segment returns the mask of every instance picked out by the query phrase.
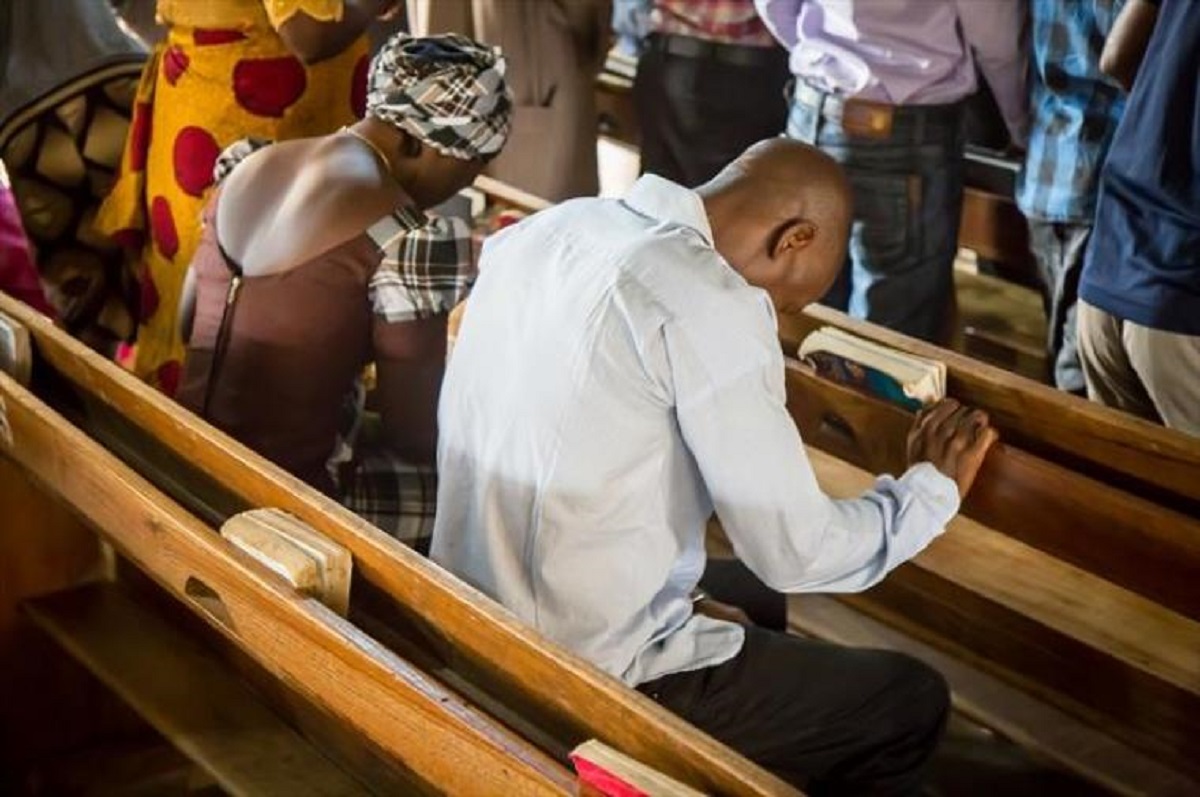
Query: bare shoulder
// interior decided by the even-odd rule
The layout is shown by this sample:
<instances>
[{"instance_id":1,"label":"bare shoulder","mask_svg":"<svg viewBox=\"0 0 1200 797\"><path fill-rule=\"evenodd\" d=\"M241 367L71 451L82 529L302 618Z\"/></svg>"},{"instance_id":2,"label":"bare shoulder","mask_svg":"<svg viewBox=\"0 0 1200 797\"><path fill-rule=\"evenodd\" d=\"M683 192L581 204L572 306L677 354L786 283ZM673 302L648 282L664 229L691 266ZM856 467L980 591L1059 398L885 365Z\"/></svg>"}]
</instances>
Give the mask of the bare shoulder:
<instances>
[{"instance_id":1,"label":"bare shoulder","mask_svg":"<svg viewBox=\"0 0 1200 797\"><path fill-rule=\"evenodd\" d=\"M380 190L378 174L372 171L373 164L352 149L339 147L327 137L280 143L253 156L232 173L224 186L217 218L220 242L230 257L241 263L248 276L263 276L296 267L315 256L359 235L390 209L387 193Z\"/></svg>"}]
</instances>

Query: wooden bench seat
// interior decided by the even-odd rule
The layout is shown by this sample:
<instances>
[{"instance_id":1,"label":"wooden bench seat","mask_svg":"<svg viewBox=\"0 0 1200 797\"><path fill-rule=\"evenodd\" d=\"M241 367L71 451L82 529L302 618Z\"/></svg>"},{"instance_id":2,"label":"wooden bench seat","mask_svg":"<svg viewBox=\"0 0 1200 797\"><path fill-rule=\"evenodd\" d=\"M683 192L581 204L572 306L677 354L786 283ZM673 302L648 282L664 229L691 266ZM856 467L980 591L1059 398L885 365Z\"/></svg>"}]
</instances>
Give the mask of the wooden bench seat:
<instances>
[{"instance_id":1,"label":"wooden bench seat","mask_svg":"<svg viewBox=\"0 0 1200 797\"><path fill-rule=\"evenodd\" d=\"M841 600L1039 696L1195 778L1200 777L1200 623L1048 555L970 519L959 516L929 548L868 592ZM874 478L866 472L810 447L809 455L822 487L831 495L848 497L860 493Z\"/></svg>"},{"instance_id":2,"label":"wooden bench seat","mask_svg":"<svg viewBox=\"0 0 1200 797\"><path fill-rule=\"evenodd\" d=\"M991 730L1019 746L1033 757L1035 767L1039 760L1058 767L1114 793L1129 796L1152 794L1161 797L1183 797L1200 792L1200 783L1120 741L1100 729L932 645L920 641L830 596L806 595L789 598L789 626L792 632L848 646L901 651L924 661L942 673L950 684L955 712L970 721Z\"/></svg>"},{"instance_id":3,"label":"wooden bench seat","mask_svg":"<svg viewBox=\"0 0 1200 797\"><path fill-rule=\"evenodd\" d=\"M992 449L962 511L969 517L1195 619L1200 619L1200 592L1195 582L1200 566L1200 520L1104 483L1001 441ZM914 416L896 406L816 376L806 365L793 360L785 368L790 410L806 443L875 473L902 473L906 467L906 438Z\"/></svg>"},{"instance_id":4,"label":"wooden bench seat","mask_svg":"<svg viewBox=\"0 0 1200 797\"><path fill-rule=\"evenodd\" d=\"M353 730L363 748L382 754L395 780L411 790L466 794L573 794L575 779L565 768L316 601L298 594L278 577L191 516L94 441L62 419L6 375L0 373L0 397L11 436L0 451L31 474L48 493L72 508L128 559L202 619L206 624L332 721Z\"/></svg>"},{"instance_id":5,"label":"wooden bench seat","mask_svg":"<svg viewBox=\"0 0 1200 797\"><path fill-rule=\"evenodd\" d=\"M37 353L34 382L74 393L80 421L87 428L98 404L141 433L140 453L155 445L161 449L153 457L173 457L182 470L206 478L212 491L210 505L217 513L264 506L284 509L353 554L356 582L352 590L352 603L363 593L375 596L375 611L385 608L387 623L460 679L456 683L477 691L466 695L475 702L506 709L514 720L543 728L566 749L593 737L695 788L718 794L791 794L795 790L643 696L541 637L490 600L367 523L194 416L75 341L38 314L0 294L0 307L30 329ZM228 602L225 590L242 587L232 573L218 584L209 584ZM306 644L337 647L336 642L322 635ZM434 777L453 766L444 763L431 767ZM361 634L356 627L344 622L347 635Z\"/></svg>"},{"instance_id":6,"label":"wooden bench seat","mask_svg":"<svg viewBox=\"0 0 1200 797\"><path fill-rule=\"evenodd\" d=\"M252 689L232 674L226 664L111 583L97 583L54 594L28 602L24 608L36 624L147 720L152 726L210 774L214 782L229 794L289 797L300 793L316 795L347 795L368 793L364 786L341 770L262 702Z\"/></svg>"}]
</instances>

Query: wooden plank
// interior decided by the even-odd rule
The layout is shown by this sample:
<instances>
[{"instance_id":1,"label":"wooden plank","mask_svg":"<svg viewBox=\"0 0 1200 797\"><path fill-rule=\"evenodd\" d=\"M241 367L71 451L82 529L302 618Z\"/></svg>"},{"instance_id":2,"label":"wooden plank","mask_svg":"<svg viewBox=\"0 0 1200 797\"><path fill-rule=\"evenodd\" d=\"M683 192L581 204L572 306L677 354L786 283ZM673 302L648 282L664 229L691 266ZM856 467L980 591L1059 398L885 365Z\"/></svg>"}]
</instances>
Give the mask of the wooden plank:
<instances>
[{"instance_id":1,"label":"wooden plank","mask_svg":"<svg viewBox=\"0 0 1200 797\"><path fill-rule=\"evenodd\" d=\"M0 294L0 308L12 311L31 331L41 358L77 387L124 414L134 424L217 479L248 506L284 509L352 552L356 572L388 595L409 621L449 657L470 663L492 691L517 699L550 716L573 733L569 745L596 738L695 788L721 794L795 794L795 789L589 663L549 642L483 595L213 427L205 423L58 330L45 318Z\"/></svg>"},{"instance_id":2,"label":"wooden plank","mask_svg":"<svg viewBox=\"0 0 1200 797\"><path fill-rule=\"evenodd\" d=\"M967 186L964 190L959 237L959 244L998 264L1001 275L1013 282L1035 288L1041 285L1035 260L1030 249L1028 230L1025 218L1011 198Z\"/></svg>"},{"instance_id":3,"label":"wooden plank","mask_svg":"<svg viewBox=\"0 0 1200 797\"><path fill-rule=\"evenodd\" d=\"M553 203L549 201L510 185L485 175L479 175L474 182L474 186L495 201L508 205L527 213L533 213L551 207Z\"/></svg>"},{"instance_id":4,"label":"wooden plank","mask_svg":"<svg viewBox=\"0 0 1200 797\"><path fill-rule=\"evenodd\" d=\"M1001 442L993 447L962 511L969 517L1195 619L1200 619L1200 591L1195 584L1200 569L1200 521L1107 485ZM906 441L913 415L893 405L820 378L801 362L789 361L786 368L789 409L806 443L873 472L901 473L907 468Z\"/></svg>"},{"instance_id":5,"label":"wooden plank","mask_svg":"<svg viewBox=\"0 0 1200 797\"><path fill-rule=\"evenodd\" d=\"M1134 487L1153 500L1169 503L1190 514L1200 513L1200 440L1087 401L955 353L814 304L800 314L779 314L780 340L787 356L794 356L802 338L821 326L834 326L902 351L946 362L948 370L948 394L965 403L985 409L1007 440L1012 444L1120 486Z\"/></svg>"},{"instance_id":6,"label":"wooden plank","mask_svg":"<svg viewBox=\"0 0 1200 797\"><path fill-rule=\"evenodd\" d=\"M259 698L222 663L155 614L130 599L116 586L108 582L70 590L30 601L24 607L36 623L131 706L159 732L206 771L222 789L236 795L335 795L366 794L363 786L336 767L261 702Z\"/></svg>"},{"instance_id":7,"label":"wooden plank","mask_svg":"<svg viewBox=\"0 0 1200 797\"><path fill-rule=\"evenodd\" d=\"M108 557L92 530L66 507L52 498L16 464L0 455L0 794L17 774L47 756L94 743L111 733L134 734L142 724L87 674L33 628L18 610L22 601L107 575ZM79 714L69 723L61 719L73 711Z\"/></svg>"},{"instance_id":8,"label":"wooden plank","mask_svg":"<svg viewBox=\"0 0 1200 797\"><path fill-rule=\"evenodd\" d=\"M1113 792L1130 797L1151 794L1161 797L1183 797L1200 793L1200 782L1169 768L1094 727L942 651L875 620L832 597L806 594L789 598L789 627L795 632L848 646L897 650L921 659L945 675L952 689L954 708L962 715L997 732L1030 751Z\"/></svg>"},{"instance_id":9,"label":"wooden plank","mask_svg":"<svg viewBox=\"0 0 1200 797\"><path fill-rule=\"evenodd\" d=\"M1103 728L1112 735L1195 777L1200 773L1200 624L1084 571L1046 555L970 519L961 516L950 523L944 535L866 594L842 598L905 632L948 649L970 663L997 674ZM808 453L824 490L840 498L856 495L871 483L872 475L812 448Z\"/></svg>"},{"instance_id":10,"label":"wooden plank","mask_svg":"<svg viewBox=\"0 0 1200 797\"><path fill-rule=\"evenodd\" d=\"M564 768L493 722L316 601L299 595L281 580L185 512L89 438L57 416L7 376L0 374L0 395L6 403L13 442L0 449L49 487L110 540L114 546L226 637L310 701L351 726L419 780L439 792L469 794L565 794L574 790L574 780Z\"/></svg>"}]
</instances>

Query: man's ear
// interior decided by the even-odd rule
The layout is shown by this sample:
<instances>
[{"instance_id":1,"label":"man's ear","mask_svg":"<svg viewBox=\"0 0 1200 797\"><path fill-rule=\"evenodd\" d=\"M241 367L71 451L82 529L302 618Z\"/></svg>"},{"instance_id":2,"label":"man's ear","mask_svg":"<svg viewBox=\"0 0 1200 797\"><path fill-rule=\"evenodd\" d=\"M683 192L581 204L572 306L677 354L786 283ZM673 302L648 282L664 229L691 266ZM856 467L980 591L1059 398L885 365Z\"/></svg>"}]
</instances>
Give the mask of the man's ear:
<instances>
[{"instance_id":1,"label":"man's ear","mask_svg":"<svg viewBox=\"0 0 1200 797\"><path fill-rule=\"evenodd\" d=\"M808 219L790 219L777 232L771 252L772 259L795 254L805 249L813 243L816 237L818 229L816 224Z\"/></svg>"}]
</instances>

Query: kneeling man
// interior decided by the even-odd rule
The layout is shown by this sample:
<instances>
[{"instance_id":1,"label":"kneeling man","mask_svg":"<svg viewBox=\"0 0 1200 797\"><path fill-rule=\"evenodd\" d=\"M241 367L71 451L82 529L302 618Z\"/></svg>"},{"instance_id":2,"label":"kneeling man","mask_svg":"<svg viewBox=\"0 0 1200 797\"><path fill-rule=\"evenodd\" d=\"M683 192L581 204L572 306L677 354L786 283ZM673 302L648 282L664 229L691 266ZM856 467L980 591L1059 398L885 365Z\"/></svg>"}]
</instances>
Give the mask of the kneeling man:
<instances>
[{"instance_id":1,"label":"kneeling man","mask_svg":"<svg viewBox=\"0 0 1200 797\"><path fill-rule=\"evenodd\" d=\"M824 295L843 263L850 215L847 183L836 163L802 143L780 139L759 143L695 192L648 174L622 200L584 199L563 203L489 239L440 399L439 497L431 556L558 642L622 679L778 775L817 794L914 793L942 730L948 706L947 686L937 673L897 653L848 649L695 614L691 595L705 568L704 528L714 509L740 558L767 584L783 592L864 590L925 547L955 513L995 435L983 414L946 402L921 415L911 439L912 467L900 478L883 477L857 500L832 500L821 493L784 400L784 370L773 309L796 310Z\"/></svg>"}]
</instances>

